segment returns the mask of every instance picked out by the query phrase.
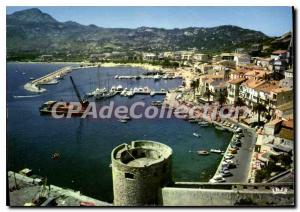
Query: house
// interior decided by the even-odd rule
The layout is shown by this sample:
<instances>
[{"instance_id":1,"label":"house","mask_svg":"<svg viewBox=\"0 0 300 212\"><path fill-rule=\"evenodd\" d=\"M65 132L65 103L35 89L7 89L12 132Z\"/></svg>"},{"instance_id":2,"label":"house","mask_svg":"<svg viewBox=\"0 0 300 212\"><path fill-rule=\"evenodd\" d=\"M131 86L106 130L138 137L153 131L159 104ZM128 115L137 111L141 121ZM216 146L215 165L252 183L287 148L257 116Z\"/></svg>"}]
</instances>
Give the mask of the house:
<instances>
[{"instance_id":1,"label":"house","mask_svg":"<svg viewBox=\"0 0 300 212\"><path fill-rule=\"evenodd\" d=\"M249 79L247 81L243 82L240 86L240 88L239 97L242 98L247 106L252 106L258 102L259 94L259 92L255 89L259 86L267 82L263 80Z\"/></svg>"},{"instance_id":2,"label":"house","mask_svg":"<svg viewBox=\"0 0 300 212\"><path fill-rule=\"evenodd\" d=\"M243 78L244 78L244 76L246 72L247 71L241 70L235 70L237 71L232 71L229 75L229 79L232 80Z\"/></svg>"},{"instance_id":3,"label":"house","mask_svg":"<svg viewBox=\"0 0 300 212\"><path fill-rule=\"evenodd\" d=\"M286 59L287 57L287 55L288 51L284 50L275 50L277 51L273 51L271 55L271 59L277 60L280 59Z\"/></svg>"},{"instance_id":4,"label":"house","mask_svg":"<svg viewBox=\"0 0 300 212\"><path fill-rule=\"evenodd\" d=\"M157 55L154 53L143 53L142 56L143 60L148 61L152 61L157 59Z\"/></svg>"},{"instance_id":5,"label":"house","mask_svg":"<svg viewBox=\"0 0 300 212\"><path fill-rule=\"evenodd\" d=\"M277 73L277 74L281 75L282 78L284 75L284 71L288 69L288 64L286 60L282 59L278 59L274 61L273 66L273 72Z\"/></svg>"},{"instance_id":6,"label":"house","mask_svg":"<svg viewBox=\"0 0 300 212\"><path fill-rule=\"evenodd\" d=\"M193 55L193 61L196 62L207 62L208 60L208 55L206 54L197 53Z\"/></svg>"},{"instance_id":7,"label":"house","mask_svg":"<svg viewBox=\"0 0 300 212\"><path fill-rule=\"evenodd\" d=\"M242 65L246 65L250 64L250 55L246 54L242 54L238 53L240 54L234 54L234 61L237 63L235 64L239 66Z\"/></svg>"},{"instance_id":8,"label":"house","mask_svg":"<svg viewBox=\"0 0 300 212\"><path fill-rule=\"evenodd\" d=\"M276 108L289 102L293 101L293 89L285 87L279 87L278 85L278 88L272 89L270 93L270 101L271 107Z\"/></svg>"},{"instance_id":9,"label":"house","mask_svg":"<svg viewBox=\"0 0 300 212\"><path fill-rule=\"evenodd\" d=\"M216 63L222 60L222 59L221 55L214 55L212 58L212 62L215 63Z\"/></svg>"},{"instance_id":10,"label":"house","mask_svg":"<svg viewBox=\"0 0 300 212\"><path fill-rule=\"evenodd\" d=\"M248 79L242 78L235 78L237 79L229 80L227 83L227 95L228 93L227 99L229 104L235 104L235 103L237 100L239 96L239 90L240 86L243 82L247 80Z\"/></svg>"},{"instance_id":11,"label":"house","mask_svg":"<svg viewBox=\"0 0 300 212\"><path fill-rule=\"evenodd\" d=\"M220 81L220 82L224 80L224 75L212 74L210 75L201 75L199 78L199 89L198 89L200 94L203 95L209 88L210 83L212 83L214 81Z\"/></svg>"},{"instance_id":12,"label":"house","mask_svg":"<svg viewBox=\"0 0 300 212\"><path fill-rule=\"evenodd\" d=\"M230 61L234 61L234 54L230 53L222 53L221 56L221 60Z\"/></svg>"},{"instance_id":13,"label":"house","mask_svg":"<svg viewBox=\"0 0 300 212\"><path fill-rule=\"evenodd\" d=\"M41 61L46 62L52 61L53 59L53 55L42 55L40 56L41 60Z\"/></svg>"},{"instance_id":14,"label":"house","mask_svg":"<svg viewBox=\"0 0 300 212\"><path fill-rule=\"evenodd\" d=\"M269 68L269 67L271 64L272 59L267 57L268 58L262 58L258 57L257 59L256 57L256 62L254 63L258 66L260 66L264 68Z\"/></svg>"},{"instance_id":15,"label":"house","mask_svg":"<svg viewBox=\"0 0 300 212\"><path fill-rule=\"evenodd\" d=\"M264 79L268 76L271 75L271 72L262 70L253 70L245 72L244 77L244 78L251 79L259 80L260 79Z\"/></svg>"},{"instance_id":16,"label":"house","mask_svg":"<svg viewBox=\"0 0 300 212\"><path fill-rule=\"evenodd\" d=\"M278 84L282 87L293 88L293 69L291 68L292 69L285 70L284 73L284 79L280 80L280 84Z\"/></svg>"}]
</instances>

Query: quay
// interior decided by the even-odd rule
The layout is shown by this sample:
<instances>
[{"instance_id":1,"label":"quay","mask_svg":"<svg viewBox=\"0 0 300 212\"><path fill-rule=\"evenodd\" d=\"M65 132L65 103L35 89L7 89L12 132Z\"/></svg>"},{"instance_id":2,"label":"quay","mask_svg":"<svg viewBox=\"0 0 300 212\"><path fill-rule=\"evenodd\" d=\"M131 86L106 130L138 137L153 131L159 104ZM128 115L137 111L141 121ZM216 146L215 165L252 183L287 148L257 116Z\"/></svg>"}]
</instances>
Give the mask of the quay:
<instances>
[{"instance_id":1,"label":"quay","mask_svg":"<svg viewBox=\"0 0 300 212\"><path fill-rule=\"evenodd\" d=\"M240 125L240 124L235 123L235 125L238 125L244 132L243 131L244 137L240 138L242 145L234 156L232 160L236 163L236 167L235 168L229 169L232 174L232 176L226 177L226 182L233 183L248 183L249 179L248 180L249 176L250 163L253 151L255 146L256 138L255 132L253 130ZM230 146L233 140L234 140L234 136L233 136L225 152L215 173L213 177L220 176L220 173L222 169L222 163L225 159L225 157L229 152ZM221 123L215 122L214 123L214 124L226 129L227 130L232 131L231 128L225 127L220 124ZM231 124L233 122L227 121Z\"/></svg>"},{"instance_id":2,"label":"quay","mask_svg":"<svg viewBox=\"0 0 300 212\"><path fill-rule=\"evenodd\" d=\"M8 180L9 194L8 198L9 206L15 207L20 206L111 206L113 204L102 201L83 195L78 191L63 188L53 185L46 185L46 181L38 177L28 176L10 171L8 173Z\"/></svg>"},{"instance_id":3,"label":"quay","mask_svg":"<svg viewBox=\"0 0 300 212\"><path fill-rule=\"evenodd\" d=\"M72 68L68 66L67 66L48 74L41 77L37 79L31 81L25 84L24 87L27 90L33 92L42 93L40 92L44 92L47 90L44 88L40 88L40 85L48 83L54 80L58 77L64 76L72 71Z\"/></svg>"}]
</instances>

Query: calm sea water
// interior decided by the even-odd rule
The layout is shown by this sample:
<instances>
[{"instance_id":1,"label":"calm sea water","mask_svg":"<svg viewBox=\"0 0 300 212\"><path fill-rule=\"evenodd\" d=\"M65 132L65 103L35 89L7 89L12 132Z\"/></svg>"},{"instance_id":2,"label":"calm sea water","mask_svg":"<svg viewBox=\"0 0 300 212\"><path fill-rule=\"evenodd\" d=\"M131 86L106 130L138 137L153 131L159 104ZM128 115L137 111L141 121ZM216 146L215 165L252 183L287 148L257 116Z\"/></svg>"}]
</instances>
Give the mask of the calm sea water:
<instances>
[{"instance_id":1,"label":"calm sea water","mask_svg":"<svg viewBox=\"0 0 300 212\"><path fill-rule=\"evenodd\" d=\"M43 102L50 100L78 101L68 77L56 85L43 86L48 90L39 96L32 98L16 98L12 96L36 95L23 89L23 85L32 77L37 78L64 66L53 64L33 64L7 63L7 70L7 166L8 170L18 171L26 167L33 169L34 173L48 178L49 183L59 186L79 190L84 194L104 201L113 202L111 169L109 167L111 150L116 146L122 143L128 143L133 140L144 139L158 141L169 145L173 150L173 177L175 181L207 181L214 173L221 159L221 155L213 154L206 156L199 156L194 152L200 149L208 149L215 148L225 150L230 140L231 134L226 132L220 132L211 127L202 128L198 125L174 118L168 119L141 119L129 121L126 125L115 120L86 119L75 118L69 119L54 119L48 116L40 116L38 109ZM123 67L121 68L98 68L80 69L71 73L81 93L89 92L99 86L108 87L121 84L127 88L145 86L158 90L162 88L168 89L176 87L181 84L181 79L155 81L151 79L131 80L115 80L114 75L134 75L144 73L144 69ZM111 99L100 102L99 104L108 104L111 100L116 105L130 105L137 101L143 101L148 104L155 100L162 100L162 96L153 97L138 95L129 99L125 97L116 96ZM60 160L52 160L50 155L54 152L58 152L62 155ZM202 138L197 138L191 135L195 132L201 134Z\"/></svg>"}]
</instances>

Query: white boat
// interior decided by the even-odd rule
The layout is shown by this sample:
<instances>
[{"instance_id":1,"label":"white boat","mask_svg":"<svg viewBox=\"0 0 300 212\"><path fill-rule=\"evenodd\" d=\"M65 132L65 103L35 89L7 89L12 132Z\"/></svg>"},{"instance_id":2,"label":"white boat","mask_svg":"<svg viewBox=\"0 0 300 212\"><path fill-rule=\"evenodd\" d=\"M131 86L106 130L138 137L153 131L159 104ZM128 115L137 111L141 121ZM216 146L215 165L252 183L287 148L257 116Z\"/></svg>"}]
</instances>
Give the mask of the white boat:
<instances>
[{"instance_id":1,"label":"white boat","mask_svg":"<svg viewBox=\"0 0 300 212\"><path fill-rule=\"evenodd\" d=\"M222 153L222 151L218 149L211 149L210 152L217 153Z\"/></svg>"},{"instance_id":2,"label":"white boat","mask_svg":"<svg viewBox=\"0 0 300 212\"><path fill-rule=\"evenodd\" d=\"M122 85L118 85L116 88L117 91L121 91L123 88L123 86Z\"/></svg>"},{"instance_id":3,"label":"white boat","mask_svg":"<svg viewBox=\"0 0 300 212\"><path fill-rule=\"evenodd\" d=\"M197 133L193 133L193 136L198 137L199 137L201 136Z\"/></svg>"},{"instance_id":4,"label":"white boat","mask_svg":"<svg viewBox=\"0 0 300 212\"><path fill-rule=\"evenodd\" d=\"M123 123L127 123L127 120L125 119L119 119L119 122Z\"/></svg>"},{"instance_id":5,"label":"white boat","mask_svg":"<svg viewBox=\"0 0 300 212\"><path fill-rule=\"evenodd\" d=\"M151 91L150 94L150 96L154 96L155 95L155 91Z\"/></svg>"},{"instance_id":6,"label":"white boat","mask_svg":"<svg viewBox=\"0 0 300 212\"><path fill-rule=\"evenodd\" d=\"M114 79L115 77L115 79L119 79L119 75L115 75Z\"/></svg>"}]
</instances>

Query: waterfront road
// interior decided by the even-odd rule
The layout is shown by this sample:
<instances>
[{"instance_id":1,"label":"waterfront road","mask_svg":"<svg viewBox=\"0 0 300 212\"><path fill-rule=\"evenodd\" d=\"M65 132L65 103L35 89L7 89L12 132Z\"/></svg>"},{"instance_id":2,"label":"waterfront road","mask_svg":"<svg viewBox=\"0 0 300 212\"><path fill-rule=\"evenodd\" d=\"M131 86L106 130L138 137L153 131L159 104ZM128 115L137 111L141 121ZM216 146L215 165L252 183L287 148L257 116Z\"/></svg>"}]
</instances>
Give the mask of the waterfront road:
<instances>
[{"instance_id":1,"label":"waterfront road","mask_svg":"<svg viewBox=\"0 0 300 212\"><path fill-rule=\"evenodd\" d=\"M253 151L255 146L256 140L256 134L254 130L252 129L247 129L243 128L245 132L243 137L241 139L242 146L239 149L233 160L237 165L236 168L234 168L230 170L233 175L230 177L226 177L226 182L232 182L247 183L248 179L247 180Z\"/></svg>"}]
</instances>

